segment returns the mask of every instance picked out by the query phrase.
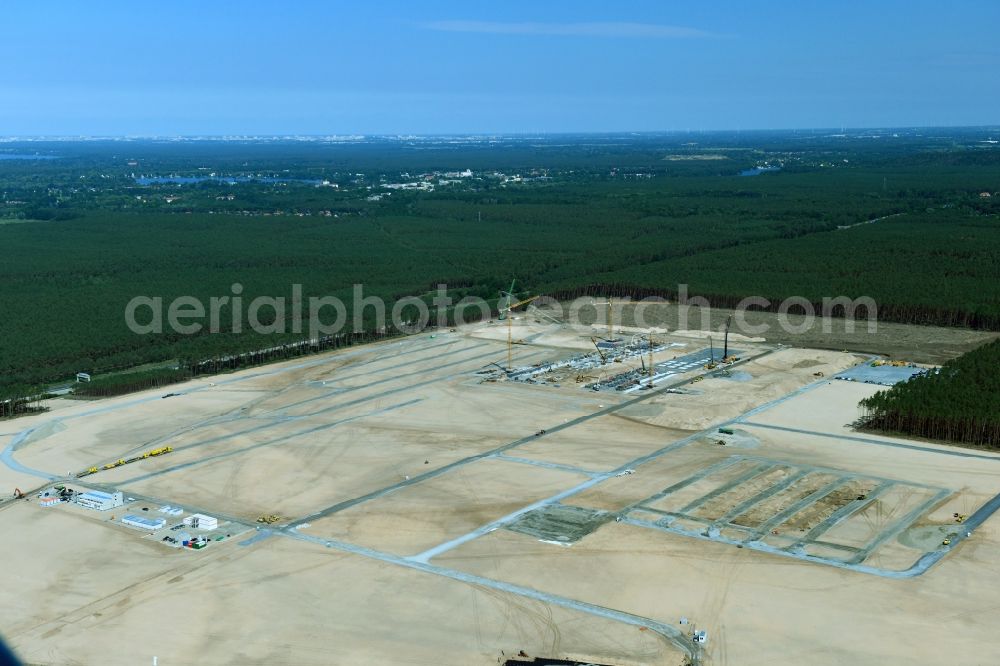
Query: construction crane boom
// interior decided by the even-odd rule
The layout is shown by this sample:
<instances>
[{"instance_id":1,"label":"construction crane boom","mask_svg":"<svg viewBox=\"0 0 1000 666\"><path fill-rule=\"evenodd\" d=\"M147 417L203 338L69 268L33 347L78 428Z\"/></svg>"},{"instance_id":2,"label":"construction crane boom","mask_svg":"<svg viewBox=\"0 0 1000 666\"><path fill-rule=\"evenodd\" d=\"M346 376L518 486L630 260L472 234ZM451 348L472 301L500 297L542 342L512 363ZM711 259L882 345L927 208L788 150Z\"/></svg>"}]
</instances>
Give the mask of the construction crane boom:
<instances>
[{"instance_id":1,"label":"construction crane boom","mask_svg":"<svg viewBox=\"0 0 1000 666\"><path fill-rule=\"evenodd\" d=\"M649 389L653 388L654 376L653 342L652 333L650 333L648 340L649 364L648 370L649 376Z\"/></svg>"},{"instance_id":2,"label":"construction crane boom","mask_svg":"<svg viewBox=\"0 0 1000 666\"><path fill-rule=\"evenodd\" d=\"M717 367L717 365L714 359L714 342L711 336L708 337L710 344L710 358L709 363L705 364L705 369L711 370Z\"/></svg>"},{"instance_id":3,"label":"construction crane boom","mask_svg":"<svg viewBox=\"0 0 1000 666\"><path fill-rule=\"evenodd\" d=\"M501 313L507 313L513 309L529 303L541 297L538 295L532 297L522 300L512 304L509 304L502 309L501 308Z\"/></svg>"},{"instance_id":4,"label":"construction crane boom","mask_svg":"<svg viewBox=\"0 0 1000 666\"><path fill-rule=\"evenodd\" d=\"M727 319L725 329L724 340L724 344L723 359L727 359L729 357L728 350L728 339L729 331L732 319L732 314Z\"/></svg>"},{"instance_id":5,"label":"construction crane boom","mask_svg":"<svg viewBox=\"0 0 1000 666\"><path fill-rule=\"evenodd\" d=\"M506 306L501 306L498 302L498 312L503 313L505 310L510 308L510 305L514 298L514 293L515 279L512 279L509 291L506 292ZM502 295L504 295L502 291Z\"/></svg>"},{"instance_id":6,"label":"construction crane boom","mask_svg":"<svg viewBox=\"0 0 1000 666\"><path fill-rule=\"evenodd\" d=\"M592 342L597 350L602 363L606 363L606 356L603 352L599 346L596 337L591 337Z\"/></svg>"},{"instance_id":7,"label":"construction crane boom","mask_svg":"<svg viewBox=\"0 0 1000 666\"><path fill-rule=\"evenodd\" d=\"M608 296L607 301L607 315L608 337L609 341L613 339L613 318L612 301L610 296Z\"/></svg>"},{"instance_id":8,"label":"construction crane boom","mask_svg":"<svg viewBox=\"0 0 1000 666\"><path fill-rule=\"evenodd\" d=\"M512 349L513 345L512 334L512 319L510 314L513 309L529 303L540 297L540 294L512 304L508 301L508 304L504 313L508 322L507 331L508 360L507 365L507 371L509 372L513 369L512 360Z\"/></svg>"}]
</instances>

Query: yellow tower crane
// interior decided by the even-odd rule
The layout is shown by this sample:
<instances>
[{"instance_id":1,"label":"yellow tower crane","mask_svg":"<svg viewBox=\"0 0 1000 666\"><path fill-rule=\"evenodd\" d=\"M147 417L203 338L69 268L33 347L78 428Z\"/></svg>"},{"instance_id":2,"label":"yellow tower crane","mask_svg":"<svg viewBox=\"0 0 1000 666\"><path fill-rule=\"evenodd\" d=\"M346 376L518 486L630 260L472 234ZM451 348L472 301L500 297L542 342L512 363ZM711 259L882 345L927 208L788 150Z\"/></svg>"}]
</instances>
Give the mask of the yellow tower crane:
<instances>
[{"instance_id":1,"label":"yellow tower crane","mask_svg":"<svg viewBox=\"0 0 1000 666\"><path fill-rule=\"evenodd\" d=\"M648 369L649 375L649 388L652 389L653 387L654 370L653 345L653 340L652 333L650 333L648 339L649 365Z\"/></svg>"},{"instance_id":2,"label":"yellow tower crane","mask_svg":"<svg viewBox=\"0 0 1000 666\"><path fill-rule=\"evenodd\" d=\"M512 370L512 348L513 344L512 333L512 318L510 314L512 310L520 306L525 305L537 299L541 295L537 295L515 303L511 303L512 298L508 298L508 302L504 309L500 309L500 318L506 318L508 323L507 330L507 345L508 349L507 368L508 373Z\"/></svg>"},{"instance_id":3,"label":"yellow tower crane","mask_svg":"<svg viewBox=\"0 0 1000 666\"><path fill-rule=\"evenodd\" d=\"M607 306L607 317L608 337L609 343L613 338L613 310L612 301L610 296L608 296L606 304Z\"/></svg>"},{"instance_id":4,"label":"yellow tower crane","mask_svg":"<svg viewBox=\"0 0 1000 666\"><path fill-rule=\"evenodd\" d=\"M647 334L648 354L648 367L645 369L648 375L648 383L647 388L652 389L654 385L655 366L654 359L654 342L653 333L651 332Z\"/></svg>"}]
</instances>

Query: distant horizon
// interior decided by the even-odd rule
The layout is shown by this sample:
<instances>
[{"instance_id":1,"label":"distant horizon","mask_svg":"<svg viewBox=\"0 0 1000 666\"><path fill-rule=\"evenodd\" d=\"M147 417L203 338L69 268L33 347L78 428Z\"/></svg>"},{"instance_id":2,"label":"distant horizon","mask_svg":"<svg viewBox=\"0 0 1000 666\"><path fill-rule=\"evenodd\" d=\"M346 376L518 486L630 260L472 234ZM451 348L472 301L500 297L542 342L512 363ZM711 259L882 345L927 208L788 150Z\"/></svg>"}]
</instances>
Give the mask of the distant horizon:
<instances>
[{"instance_id":1,"label":"distant horizon","mask_svg":"<svg viewBox=\"0 0 1000 666\"><path fill-rule=\"evenodd\" d=\"M637 130L539 131L521 131L465 132L461 131L424 133L410 132L300 132L252 133L116 134L0 134L0 142L32 141L112 140L180 139L197 140L296 139L361 140L368 138L461 138L465 137L482 138L500 137L607 136L629 135L636 136L779 132L798 133L821 132L879 132L923 130L979 130L1000 132L1000 122L985 124L963 125L902 125L787 127Z\"/></svg>"}]
</instances>

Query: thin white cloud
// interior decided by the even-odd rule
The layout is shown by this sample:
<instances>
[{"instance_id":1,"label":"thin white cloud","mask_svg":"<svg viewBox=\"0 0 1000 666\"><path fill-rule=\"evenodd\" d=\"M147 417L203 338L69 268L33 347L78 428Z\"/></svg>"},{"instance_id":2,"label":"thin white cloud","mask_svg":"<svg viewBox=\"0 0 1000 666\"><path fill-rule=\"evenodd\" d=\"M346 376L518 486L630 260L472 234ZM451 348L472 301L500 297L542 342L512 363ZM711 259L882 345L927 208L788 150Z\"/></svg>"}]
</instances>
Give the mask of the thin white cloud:
<instances>
[{"instance_id":1,"label":"thin white cloud","mask_svg":"<svg viewBox=\"0 0 1000 666\"><path fill-rule=\"evenodd\" d=\"M629 22L588 22L566 23L514 22L502 22L459 20L444 20L421 23L424 29L447 32L523 35L612 37L617 38L702 38L716 36L711 33L698 29L671 25Z\"/></svg>"}]
</instances>

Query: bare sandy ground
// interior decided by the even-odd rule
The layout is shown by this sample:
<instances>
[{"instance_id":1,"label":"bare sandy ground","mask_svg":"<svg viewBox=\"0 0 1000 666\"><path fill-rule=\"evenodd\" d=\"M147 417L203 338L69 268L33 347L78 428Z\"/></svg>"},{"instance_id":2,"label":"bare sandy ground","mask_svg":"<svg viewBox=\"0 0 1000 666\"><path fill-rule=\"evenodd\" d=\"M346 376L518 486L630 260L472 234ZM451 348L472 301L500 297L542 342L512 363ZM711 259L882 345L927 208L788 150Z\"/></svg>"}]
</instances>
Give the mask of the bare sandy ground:
<instances>
[{"instance_id":1,"label":"bare sandy ground","mask_svg":"<svg viewBox=\"0 0 1000 666\"><path fill-rule=\"evenodd\" d=\"M6 530L17 537L5 539L4 566L4 598L8 601L0 633L9 640L20 633L54 618L89 605L108 592L124 589L143 581L170 573L184 562L186 553L167 549L121 527L103 525L111 516L61 507L41 510L33 503L21 501L0 506L0 519Z\"/></svg>"},{"instance_id":2,"label":"bare sandy ground","mask_svg":"<svg viewBox=\"0 0 1000 666\"><path fill-rule=\"evenodd\" d=\"M55 509L41 517L35 508L20 504L0 513L5 525L22 529L26 546L6 551L4 599L9 602L3 612L3 634L28 663L129 665L150 663L155 655L161 664L235 664L258 663L294 665L346 663L443 664L494 664L503 649L509 656L523 650L532 655L568 651L582 658L608 660L626 651L632 664L677 664L677 654L656 638L633 627L417 572L284 540L270 540L250 549L235 545L199 552L170 550L105 525L84 523ZM61 556L42 559L28 544L50 544Z\"/></svg>"},{"instance_id":3,"label":"bare sandy ground","mask_svg":"<svg viewBox=\"0 0 1000 666\"><path fill-rule=\"evenodd\" d=\"M862 359L850 353L784 348L734 367L731 378L707 378L613 411L638 394L594 393L571 381L558 387L483 381L482 367L506 361L506 325L482 324L453 333L426 335L194 381L170 389L180 395L163 400L163 390L97 402L53 401L54 412L6 423L0 430L0 448L24 428L37 428L14 455L18 462L58 475L156 446L171 445L173 453L86 477L89 484L244 521L252 534L258 514L281 515L273 535L241 545L241 536L197 552L176 550L110 521L110 516L67 506L42 509L35 500L0 503L0 524L5 530L4 582L0 595L0 631L30 664L75 664L194 663L280 663L496 664L501 652L577 658L611 664L681 664L683 653L644 626L661 623L686 634L681 616L710 631L702 664L990 664L1000 659L990 619L1000 588L997 518L990 520L924 575L898 580L612 521L568 547L492 526L538 501L569 492L563 504L616 513L735 455L775 464L774 479L801 465L899 481L899 487L829 532L831 542L850 544L873 538L884 521L929 496L919 483L949 492L904 535L887 542L869 565L902 571L921 553L937 546L954 513L970 514L996 493L1000 456L959 457L946 447L851 432L857 401L879 388L828 379ZM516 358L525 364L592 349L589 335L536 324L529 316L515 321ZM491 578L490 586L465 582L412 565L431 548L430 564ZM706 513L760 491L768 476L705 505ZM42 484L42 480L0 466L0 483ZM721 447L716 426L774 402L731 426L737 432ZM697 338L674 338L678 355L702 349ZM603 615L598 608L635 614L637 626ZM617 469L662 449L666 452L617 477ZM595 609L561 605L545 593L593 604ZM503 586L508 583L537 590L547 602ZM767 345L742 341L751 356L768 350ZM294 519L306 521L296 532L281 526ZM476 458L512 444L500 457ZM323 545L332 539L354 552Z\"/></svg>"},{"instance_id":4,"label":"bare sandy ground","mask_svg":"<svg viewBox=\"0 0 1000 666\"><path fill-rule=\"evenodd\" d=\"M762 337L769 343L778 343L801 348L847 349L860 352L888 355L893 358L923 363L940 364L999 337L996 332L952 328L919 326L876 321L873 329L869 329L867 320L853 321L835 318L825 320L818 316L810 320L800 315L791 314L784 317L785 327L780 316L769 312L747 311L743 313L744 329L740 318L733 318L731 332L752 337ZM717 332L722 331L733 310L721 308L702 309L697 307L683 308L673 304L651 304L644 307L642 315L644 325L673 331L702 329ZM616 302L616 312L620 312L616 321L628 327L636 322L636 305ZM600 308L595 319L594 310L583 308L580 319L583 324L605 321L605 310Z\"/></svg>"},{"instance_id":5,"label":"bare sandy ground","mask_svg":"<svg viewBox=\"0 0 1000 666\"><path fill-rule=\"evenodd\" d=\"M439 559L448 565L673 622L688 616L709 633L706 663L751 666L782 664L985 664L1000 661L1000 645L993 638L992 615L1000 566L993 555L1000 543L996 533L987 535L919 579L896 581L814 565L700 540L667 537L639 528L611 523L570 548L552 546L512 532L495 532Z\"/></svg>"},{"instance_id":6,"label":"bare sandy ground","mask_svg":"<svg viewBox=\"0 0 1000 666\"><path fill-rule=\"evenodd\" d=\"M773 407L765 412L755 415L752 420L760 423L777 424L788 427L825 432L849 434L854 433L850 425L861 414L857 406L859 401L887 387L862 383L837 380L831 380L821 387Z\"/></svg>"},{"instance_id":7,"label":"bare sandy ground","mask_svg":"<svg viewBox=\"0 0 1000 666\"><path fill-rule=\"evenodd\" d=\"M714 378L710 376L684 393L663 395L645 403L639 408L622 411L622 416L658 426L687 430L701 430L715 423L733 418L753 408L785 395L794 390L816 381L815 373L819 372L830 375L853 366L860 360L849 354L819 350L784 349L741 366L734 372L734 378Z\"/></svg>"},{"instance_id":8,"label":"bare sandy ground","mask_svg":"<svg viewBox=\"0 0 1000 666\"><path fill-rule=\"evenodd\" d=\"M304 531L311 535L342 540L400 555L415 555L438 544L460 536L515 511L528 504L553 495L582 481L581 475L493 459L479 461L442 476L314 522Z\"/></svg>"},{"instance_id":9,"label":"bare sandy ground","mask_svg":"<svg viewBox=\"0 0 1000 666\"><path fill-rule=\"evenodd\" d=\"M23 492L27 492L41 484L44 480L35 476L18 472L11 469L5 466L0 466L0 491L3 495L4 501L11 497L15 488L19 488ZM2 438L0 438L0 448L6 447L7 442Z\"/></svg>"},{"instance_id":10,"label":"bare sandy ground","mask_svg":"<svg viewBox=\"0 0 1000 666\"><path fill-rule=\"evenodd\" d=\"M68 471L77 472L99 462L109 462L123 456L133 455L156 447L161 440L178 431L178 414L195 413L207 418L221 416L262 395L258 392L236 391L215 387L198 393L148 401L125 410L108 412L100 418L77 418L58 421L59 430L36 433L29 439L18 457L24 464L41 469L49 469L64 473ZM134 444L129 450L122 451L122 442Z\"/></svg>"},{"instance_id":11,"label":"bare sandy ground","mask_svg":"<svg viewBox=\"0 0 1000 666\"><path fill-rule=\"evenodd\" d=\"M610 471L633 459L658 450L667 445L686 436L690 432L657 426L639 427L641 423L615 414L589 420L587 427L558 432L522 446L509 454L534 460L577 466L585 469L599 471Z\"/></svg>"}]
</instances>

